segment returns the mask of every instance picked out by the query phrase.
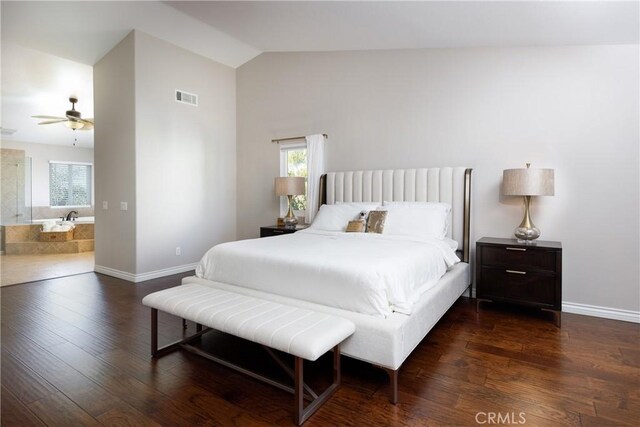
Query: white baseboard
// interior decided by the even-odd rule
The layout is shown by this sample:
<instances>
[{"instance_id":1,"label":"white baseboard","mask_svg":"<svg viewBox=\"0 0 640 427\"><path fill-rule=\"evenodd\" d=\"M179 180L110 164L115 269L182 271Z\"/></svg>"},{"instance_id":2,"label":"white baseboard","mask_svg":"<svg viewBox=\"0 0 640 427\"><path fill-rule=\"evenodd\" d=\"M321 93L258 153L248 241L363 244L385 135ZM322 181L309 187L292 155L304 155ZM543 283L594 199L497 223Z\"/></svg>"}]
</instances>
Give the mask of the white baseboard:
<instances>
[{"instance_id":1,"label":"white baseboard","mask_svg":"<svg viewBox=\"0 0 640 427\"><path fill-rule=\"evenodd\" d=\"M613 308L568 302L562 302L562 309L563 312L590 316L624 321L636 323L640 323L640 312L636 311Z\"/></svg>"},{"instance_id":2,"label":"white baseboard","mask_svg":"<svg viewBox=\"0 0 640 427\"><path fill-rule=\"evenodd\" d=\"M636 311L613 308L607 307L590 305L563 301L562 304L562 311L568 313L590 316L636 323L640 323L640 312ZM475 298L475 287L470 287L472 298ZM462 295L467 296L469 289Z\"/></svg>"},{"instance_id":3,"label":"white baseboard","mask_svg":"<svg viewBox=\"0 0 640 427\"><path fill-rule=\"evenodd\" d=\"M103 266L97 265L94 266L94 272L100 273L125 280L131 282L136 283L157 278L194 270L199 263L193 263L150 272L135 274Z\"/></svg>"}]
</instances>

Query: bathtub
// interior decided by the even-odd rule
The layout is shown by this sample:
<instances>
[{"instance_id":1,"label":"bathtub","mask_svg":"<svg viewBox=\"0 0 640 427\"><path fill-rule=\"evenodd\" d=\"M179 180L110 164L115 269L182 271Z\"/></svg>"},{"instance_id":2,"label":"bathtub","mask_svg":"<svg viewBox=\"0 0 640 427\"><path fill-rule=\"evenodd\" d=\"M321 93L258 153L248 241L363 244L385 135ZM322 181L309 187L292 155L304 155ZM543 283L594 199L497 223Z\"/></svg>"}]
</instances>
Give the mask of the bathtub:
<instances>
[{"instance_id":1,"label":"bathtub","mask_svg":"<svg viewBox=\"0 0 640 427\"><path fill-rule=\"evenodd\" d=\"M93 216L88 216L84 217L80 217L76 218L72 221L72 223L81 224L94 224L95 222L95 217ZM50 219L35 219L31 221L34 224L40 224L45 222L46 221L53 221L60 222L64 221L60 218L52 218Z\"/></svg>"},{"instance_id":2,"label":"bathtub","mask_svg":"<svg viewBox=\"0 0 640 427\"><path fill-rule=\"evenodd\" d=\"M58 241L54 242L48 241L41 241L41 235L44 221L54 221L58 224L67 223L59 218L32 220L30 224L22 224L4 225L4 250L6 254L13 255L51 254L72 253L89 252L94 250L95 225L93 216L80 217L73 221L74 227L72 240Z\"/></svg>"}]
</instances>

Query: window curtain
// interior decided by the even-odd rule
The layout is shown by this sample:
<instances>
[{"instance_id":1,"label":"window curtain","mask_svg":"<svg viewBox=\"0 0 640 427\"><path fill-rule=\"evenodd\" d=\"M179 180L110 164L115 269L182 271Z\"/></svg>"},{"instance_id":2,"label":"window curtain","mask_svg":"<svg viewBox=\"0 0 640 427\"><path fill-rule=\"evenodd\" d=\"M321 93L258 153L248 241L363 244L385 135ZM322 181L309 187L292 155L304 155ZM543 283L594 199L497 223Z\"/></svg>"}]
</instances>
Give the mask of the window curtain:
<instances>
[{"instance_id":1,"label":"window curtain","mask_svg":"<svg viewBox=\"0 0 640 427\"><path fill-rule=\"evenodd\" d=\"M319 208L319 184L321 175L325 173L325 165L324 146L325 142L323 134L310 135L305 137L307 144L307 172L308 176L307 187L307 203L306 222L311 224Z\"/></svg>"}]
</instances>

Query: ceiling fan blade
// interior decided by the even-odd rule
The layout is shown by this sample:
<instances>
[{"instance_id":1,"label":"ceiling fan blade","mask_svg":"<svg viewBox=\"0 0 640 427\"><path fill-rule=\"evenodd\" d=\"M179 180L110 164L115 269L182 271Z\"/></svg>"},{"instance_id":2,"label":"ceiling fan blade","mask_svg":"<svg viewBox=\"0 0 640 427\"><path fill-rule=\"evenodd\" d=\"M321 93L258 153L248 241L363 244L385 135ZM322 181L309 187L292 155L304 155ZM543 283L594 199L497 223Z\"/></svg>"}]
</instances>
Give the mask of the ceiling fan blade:
<instances>
[{"instance_id":1,"label":"ceiling fan blade","mask_svg":"<svg viewBox=\"0 0 640 427\"><path fill-rule=\"evenodd\" d=\"M38 125L42 125L58 123L65 122L69 120L67 119L60 119L56 120L51 120L45 121L38 123Z\"/></svg>"},{"instance_id":2,"label":"ceiling fan blade","mask_svg":"<svg viewBox=\"0 0 640 427\"><path fill-rule=\"evenodd\" d=\"M81 119L84 121L89 122L93 124L94 124L94 118L88 118L86 119Z\"/></svg>"},{"instance_id":3,"label":"ceiling fan blade","mask_svg":"<svg viewBox=\"0 0 640 427\"><path fill-rule=\"evenodd\" d=\"M90 123L85 123L83 127L77 130L85 131L94 129L94 125L93 124L89 122Z\"/></svg>"},{"instance_id":4,"label":"ceiling fan blade","mask_svg":"<svg viewBox=\"0 0 640 427\"><path fill-rule=\"evenodd\" d=\"M75 118L74 120L78 122L84 123L85 125L94 124L93 119Z\"/></svg>"},{"instance_id":5,"label":"ceiling fan blade","mask_svg":"<svg viewBox=\"0 0 640 427\"><path fill-rule=\"evenodd\" d=\"M42 115L35 115L30 117L34 118L49 119L65 119L65 117L52 116Z\"/></svg>"}]
</instances>

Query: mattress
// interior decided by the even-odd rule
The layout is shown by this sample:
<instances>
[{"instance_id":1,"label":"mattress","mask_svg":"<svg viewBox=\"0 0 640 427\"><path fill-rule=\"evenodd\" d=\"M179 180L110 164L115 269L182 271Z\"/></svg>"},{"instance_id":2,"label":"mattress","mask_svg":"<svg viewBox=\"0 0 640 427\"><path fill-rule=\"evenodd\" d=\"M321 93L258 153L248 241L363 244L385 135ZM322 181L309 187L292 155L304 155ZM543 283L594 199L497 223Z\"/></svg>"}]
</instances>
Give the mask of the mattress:
<instances>
[{"instance_id":1,"label":"mattress","mask_svg":"<svg viewBox=\"0 0 640 427\"><path fill-rule=\"evenodd\" d=\"M345 355L391 369L398 369L407 357L451 306L462 294L470 284L470 268L468 263L459 263L454 266L430 289L423 293L415 304L411 315L394 312L386 318L381 318L306 301L299 300L266 292L191 276L183 279L182 283L196 283L242 294L338 316L351 320L356 324L356 332L341 345L341 353Z\"/></svg>"},{"instance_id":2,"label":"mattress","mask_svg":"<svg viewBox=\"0 0 640 427\"><path fill-rule=\"evenodd\" d=\"M316 303L378 317L387 317L393 312L409 314L422 294L436 284L449 268L459 261L452 247L445 240L366 233L352 233L306 230L288 235L268 238L237 241L218 245L209 250L202 259L196 271L198 277Z\"/></svg>"}]
</instances>

